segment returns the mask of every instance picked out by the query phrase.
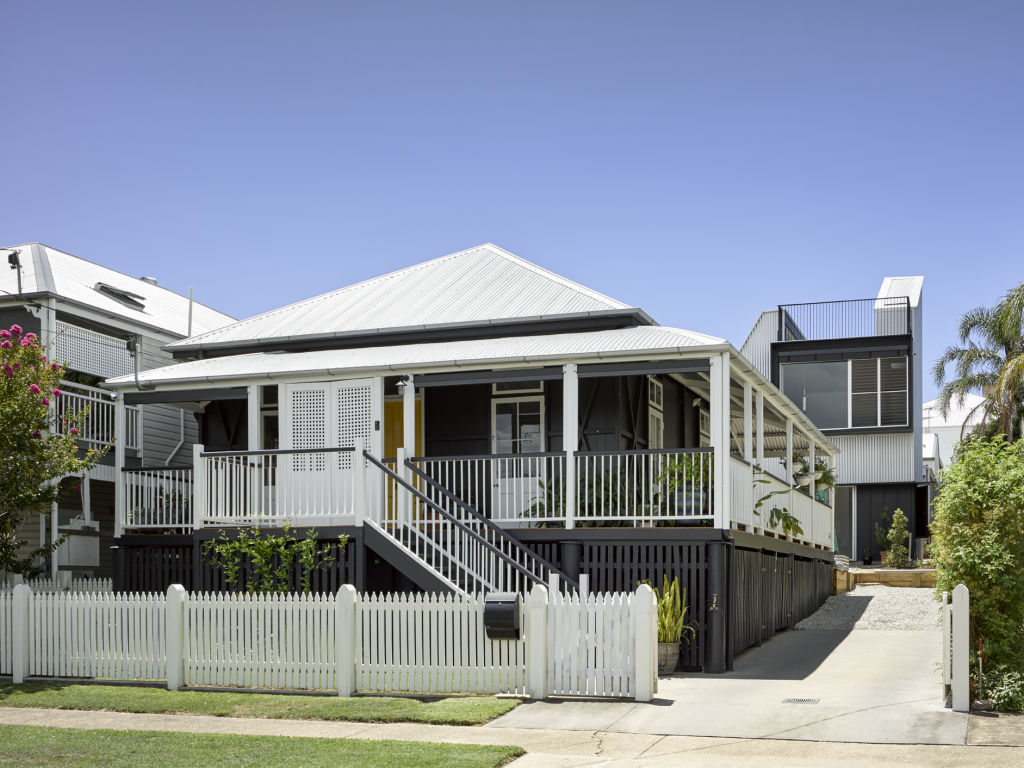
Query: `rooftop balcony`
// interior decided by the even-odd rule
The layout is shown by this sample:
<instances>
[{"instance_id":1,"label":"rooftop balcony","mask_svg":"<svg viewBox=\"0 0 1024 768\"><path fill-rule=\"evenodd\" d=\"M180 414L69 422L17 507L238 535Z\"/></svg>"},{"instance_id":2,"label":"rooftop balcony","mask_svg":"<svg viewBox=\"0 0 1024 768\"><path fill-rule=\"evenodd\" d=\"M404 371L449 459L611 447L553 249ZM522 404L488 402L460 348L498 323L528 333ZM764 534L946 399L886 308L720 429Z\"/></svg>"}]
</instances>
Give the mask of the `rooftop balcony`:
<instances>
[{"instance_id":1,"label":"rooftop balcony","mask_svg":"<svg viewBox=\"0 0 1024 768\"><path fill-rule=\"evenodd\" d=\"M910 298L906 296L860 299L798 304L779 305L778 342L790 341L842 339L881 336L906 335L912 333L912 316Z\"/></svg>"}]
</instances>

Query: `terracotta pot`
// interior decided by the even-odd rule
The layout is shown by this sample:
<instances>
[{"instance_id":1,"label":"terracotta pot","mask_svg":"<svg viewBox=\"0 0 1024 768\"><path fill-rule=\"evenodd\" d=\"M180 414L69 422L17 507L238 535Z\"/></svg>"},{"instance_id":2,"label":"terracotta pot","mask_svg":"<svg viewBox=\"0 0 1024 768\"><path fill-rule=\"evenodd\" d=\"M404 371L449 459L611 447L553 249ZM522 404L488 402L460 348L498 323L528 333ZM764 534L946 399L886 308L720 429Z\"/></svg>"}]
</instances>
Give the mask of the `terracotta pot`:
<instances>
[{"instance_id":1,"label":"terracotta pot","mask_svg":"<svg viewBox=\"0 0 1024 768\"><path fill-rule=\"evenodd\" d=\"M658 642L658 676L666 676L674 673L678 665L680 653L680 641L666 643Z\"/></svg>"}]
</instances>

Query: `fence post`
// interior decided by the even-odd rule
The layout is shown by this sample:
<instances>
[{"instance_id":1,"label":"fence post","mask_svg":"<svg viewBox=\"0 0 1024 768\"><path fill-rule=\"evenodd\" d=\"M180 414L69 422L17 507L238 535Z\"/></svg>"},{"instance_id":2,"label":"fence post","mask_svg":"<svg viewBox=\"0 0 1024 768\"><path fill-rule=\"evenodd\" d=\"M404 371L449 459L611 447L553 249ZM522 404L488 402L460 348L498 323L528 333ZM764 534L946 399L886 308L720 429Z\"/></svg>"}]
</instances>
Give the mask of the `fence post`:
<instances>
[{"instance_id":1,"label":"fence post","mask_svg":"<svg viewBox=\"0 0 1024 768\"><path fill-rule=\"evenodd\" d=\"M184 684L184 616L187 594L183 586L179 584L172 584L167 589L165 606L166 614L166 686L168 690L179 690Z\"/></svg>"},{"instance_id":2,"label":"fence post","mask_svg":"<svg viewBox=\"0 0 1024 768\"><path fill-rule=\"evenodd\" d=\"M340 587L336 595L335 640L335 673L338 696L349 697L356 691L356 634L359 620L358 609L358 595L353 585L345 584Z\"/></svg>"},{"instance_id":3,"label":"fence post","mask_svg":"<svg viewBox=\"0 0 1024 768\"><path fill-rule=\"evenodd\" d=\"M23 683L30 670L29 624L31 617L32 589L23 583L14 586L12 605L12 683Z\"/></svg>"},{"instance_id":4,"label":"fence post","mask_svg":"<svg viewBox=\"0 0 1024 768\"><path fill-rule=\"evenodd\" d=\"M949 594L946 590L942 594L941 619L942 623L941 642L942 675L943 679L943 701L950 694L951 674L951 619L949 599Z\"/></svg>"},{"instance_id":5,"label":"fence post","mask_svg":"<svg viewBox=\"0 0 1024 768\"><path fill-rule=\"evenodd\" d=\"M193 498L192 502L193 514L193 528L198 529L203 527L203 520L209 516L207 505L208 498L207 485L206 466L200 455L205 451L205 446L201 444L193 444Z\"/></svg>"},{"instance_id":6,"label":"fence post","mask_svg":"<svg viewBox=\"0 0 1024 768\"><path fill-rule=\"evenodd\" d=\"M969 662L970 652L969 619L970 598L968 588L963 584L958 584L953 591L952 628L952 709L958 712L970 712Z\"/></svg>"},{"instance_id":7,"label":"fence post","mask_svg":"<svg viewBox=\"0 0 1024 768\"><path fill-rule=\"evenodd\" d=\"M528 619L526 640L527 652L527 692L530 698L540 700L545 698L547 694L548 608L548 590L542 585L536 584L528 594L526 602Z\"/></svg>"},{"instance_id":8,"label":"fence post","mask_svg":"<svg viewBox=\"0 0 1024 768\"><path fill-rule=\"evenodd\" d=\"M635 639L635 700L644 702L651 701L656 688L657 668L657 660L656 599L652 588L646 584L640 584L635 593L634 613L635 619L634 635Z\"/></svg>"}]
</instances>

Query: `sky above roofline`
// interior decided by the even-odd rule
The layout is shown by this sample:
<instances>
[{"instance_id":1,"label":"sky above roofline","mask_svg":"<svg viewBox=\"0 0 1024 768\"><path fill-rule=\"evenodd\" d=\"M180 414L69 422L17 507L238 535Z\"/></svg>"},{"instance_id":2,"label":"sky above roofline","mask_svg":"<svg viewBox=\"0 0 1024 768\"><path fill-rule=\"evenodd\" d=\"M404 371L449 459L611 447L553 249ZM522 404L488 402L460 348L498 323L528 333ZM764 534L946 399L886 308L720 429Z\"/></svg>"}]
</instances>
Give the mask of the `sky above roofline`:
<instances>
[{"instance_id":1,"label":"sky above roofline","mask_svg":"<svg viewBox=\"0 0 1024 768\"><path fill-rule=\"evenodd\" d=\"M32 49L9 57L0 75L9 108L0 153L6 180L0 187L0 243L42 241L130 275L154 274L163 285L239 318L487 241L648 313L661 323L742 341L761 311L781 304L874 296L884 275L924 274L925 370L954 341L958 316L977 305L992 305L1021 278L1024 108L1024 5L1014 0L853 3L838 0L611 3L575 2L240 2L154 4L58 1L12 4L3 17L9 37Z\"/></svg>"}]
</instances>

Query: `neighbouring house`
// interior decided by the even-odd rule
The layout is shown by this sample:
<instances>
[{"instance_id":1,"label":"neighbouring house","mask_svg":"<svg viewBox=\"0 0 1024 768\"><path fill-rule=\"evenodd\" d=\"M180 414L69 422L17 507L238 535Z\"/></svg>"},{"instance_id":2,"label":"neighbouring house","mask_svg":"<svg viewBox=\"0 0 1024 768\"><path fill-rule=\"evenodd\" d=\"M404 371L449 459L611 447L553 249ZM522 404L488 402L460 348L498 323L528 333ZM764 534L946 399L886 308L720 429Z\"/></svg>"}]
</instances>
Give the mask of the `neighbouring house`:
<instances>
[{"instance_id":1,"label":"neighbouring house","mask_svg":"<svg viewBox=\"0 0 1024 768\"><path fill-rule=\"evenodd\" d=\"M99 448L109 443L116 433L113 394L99 386L105 379L169 364L173 357L161 347L195 333L208 332L235 319L157 285L153 277L133 278L37 242L0 249L9 268L0 269L0 326L9 327L15 323L40 336L51 358L66 366L66 374L54 406L58 429L62 412L90 408L79 442L82 448ZM64 479L60 501L49 516L31 516L20 531L28 550L56 541L62 533L69 536L49 564L52 575L111 577L113 560L115 485L121 469L127 466L163 466L190 454L198 433L195 418L175 406L158 404L123 408L119 461L113 449L86 476Z\"/></svg>"},{"instance_id":2,"label":"neighbouring house","mask_svg":"<svg viewBox=\"0 0 1024 768\"><path fill-rule=\"evenodd\" d=\"M837 551L856 560L868 554L877 563L881 552L873 530L898 507L907 514L912 541L928 537L929 486L922 453L922 277L885 277L875 298L779 305L761 314L740 351L763 375L779 387L840 451L835 487L835 527ZM776 459L768 463L779 472L784 471Z\"/></svg>"},{"instance_id":3,"label":"neighbouring house","mask_svg":"<svg viewBox=\"0 0 1024 768\"><path fill-rule=\"evenodd\" d=\"M540 583L574 587L585 574L593 591L632 590L640 579L679 576L697 636L684 650L685 665L723 672L737 652L810 614L830 595L833 540L832 491L759 470L775 459L790 467L801 456L833 463L837 446L763 373L724 339L656 324L647 314L488 244L430 261L168 344L176 364L109 379L120 409L161 406L189 409L199 417L199 443L170 467L124 467L117 491L118 586L159 590L176 581L194 589L220 589L224 577L204 560L203 543L248 527L314 529L322 542L350 536L336 563L318 574L313 587L330 590L347 581L364 590L414 589L451 593L522 591ZM787 528L782 510L799 522Z\"/></svg>"},{"instance_id":4,"label":"neighbouring house","mask_svg":"<svg viewBox=\"0 0 1024 768\"><path fill-rule=\"evenodd\" d=\"M954 454L957 443L983 421L983 405L986 399L979 395L967 393L962 402L957 397L951 401L947 415L943 416L940 409L938 399L924 403L922 411L923 431L925 435L932 435L935 439L935 452L941 467L949 466L954 460Z\"/></svg>"}]
</instances>

